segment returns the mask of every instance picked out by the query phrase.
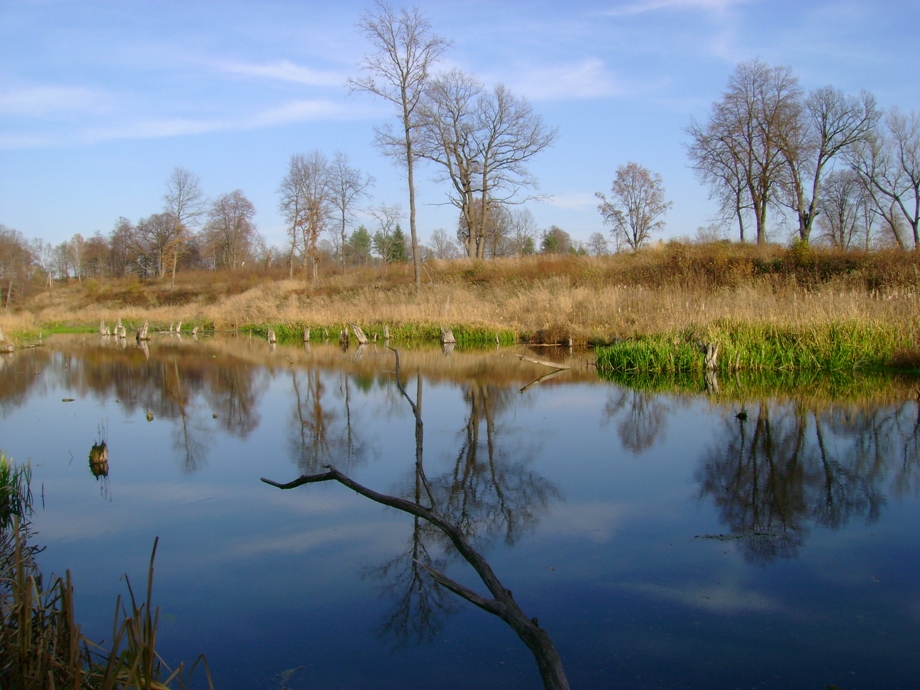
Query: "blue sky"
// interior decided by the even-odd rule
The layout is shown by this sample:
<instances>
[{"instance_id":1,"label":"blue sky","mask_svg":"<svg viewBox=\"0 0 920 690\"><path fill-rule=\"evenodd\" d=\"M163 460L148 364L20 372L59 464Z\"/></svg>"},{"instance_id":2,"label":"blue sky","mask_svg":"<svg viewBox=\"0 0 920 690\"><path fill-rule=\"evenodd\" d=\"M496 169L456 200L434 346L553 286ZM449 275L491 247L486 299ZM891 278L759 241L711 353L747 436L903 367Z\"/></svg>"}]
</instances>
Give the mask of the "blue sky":
<instances>
[{"instance_id":1,"label":"blue sky","mask_svg":"<svg viewBox=\"0 0 920 690\"><path fill-rule=\"evenodd\" d=\"M210 198L239 189L255 204L257 226L270 244L283 244L284 230L276 192L291 155L319 148L330 156L338 149L376 180L372 204L408 204L403 172L373 148L373 128L392 119L387 105L366 95L352 95L344 85L369 47L354 26L371 2L268 1L124 0L0 0L0 223L56 244L78 233L109 232L120 215L135 221L161 210L167 179L176 166L199 175L203 190ZM738 62L753 59L791 67L805 90L830 84L852 94L867 88L885 109L920 110L920 4L915 0L573 0L567 2L451 0L418 3L437 33L454 42L441 65L475 73L487 84L502 82L560 132L555 144L532 161L545 201L527 203L541 229L557 224L581 242L603 227L594 192L608 191L617 167L633 160L661 174L672 205L662 237L689 235L711 222L715 208L687 165L685 128L692 117L704 120ZM456 211L446 204L446 186L432 181L434 170L424 166L419 177L419 234L424 242L436 228L456 229Z\"/></svg>"}]
</instances>

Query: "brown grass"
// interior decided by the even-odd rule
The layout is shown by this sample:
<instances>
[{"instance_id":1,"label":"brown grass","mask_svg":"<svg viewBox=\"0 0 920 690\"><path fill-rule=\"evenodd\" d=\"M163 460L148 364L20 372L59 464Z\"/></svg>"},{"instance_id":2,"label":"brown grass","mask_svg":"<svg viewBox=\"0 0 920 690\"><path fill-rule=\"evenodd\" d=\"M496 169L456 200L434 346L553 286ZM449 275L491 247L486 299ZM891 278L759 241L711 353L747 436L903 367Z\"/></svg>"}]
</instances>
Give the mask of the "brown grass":
<instances>
[{"instance_id":1,"label":"brown grass","mask_svg":"<svg viewBox=\"0 0 920 690\"><path fill-rule=\"evenodd\" d=\"M172 291L167 281L99 280L61 286L34 296L21 311L0 314L0 327L9 334L51 325L91 327L121 317L129 326L148 322L161 328L180 320L226 330L250 324L299 323L338 329L345 321L366 324L446 324L508 330L535 341L558 342L570 336L578 342L605 342L633 335L665 332L727 319L798 326L850 320L906 324L915 330L920 321L920 257L914 252L839 252L798 247L790 249L721 243L700 246L671 243L661 248L598 258L550 255L481 261L431 261L423 266L423 289L416 294L409 264L324 273L317 285L304 278L288 279L286 272L264 273L253 271L188 273L179 275Z\"/></svg>"}]
</instances>

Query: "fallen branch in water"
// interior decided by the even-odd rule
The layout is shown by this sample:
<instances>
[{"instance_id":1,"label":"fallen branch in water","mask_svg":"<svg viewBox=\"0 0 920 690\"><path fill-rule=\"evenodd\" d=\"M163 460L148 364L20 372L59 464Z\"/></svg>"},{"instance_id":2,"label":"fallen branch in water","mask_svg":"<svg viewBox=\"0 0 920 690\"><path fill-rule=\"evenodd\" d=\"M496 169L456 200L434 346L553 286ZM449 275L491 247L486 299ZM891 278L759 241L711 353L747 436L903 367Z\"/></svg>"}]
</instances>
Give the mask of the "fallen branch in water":
<instances>
[{"instance_id":1,"label":"fallen branch in water","mask_svg":"<svg viewBox=\"0 0 920 690\"><path fill-rule=\"evenodd\" d=\"M260 479L264 483L287 490L311 483L335 481L371 500L421 518L438 528L447 536L461 555L474 569L494 598L483 597L427 565L419 563L438 583L482 609L500 618L508 624L533 653L543 680L544 688L558 690L569 688L561 660L548 634L540 627L536 618L528 618L514 600L510 591L504 587L482 555L472 547L461 530L433 507L426 507L405 499L380 493L360 484L331 466L326 465L326 472L310 475L304 475L290 482L282 483L265 478Z\"/></svg>"},{"instance_id":2,"label":"fallen branch in water","mask_svg":"<svg viewBox=\"0 0 920 690\"><path fill-rule=\"evenodd\" d=\"M525 361L539 365L553 368L560 370L570 369L571 367L568 365L561 364L547 360L533 358L525 355L518 354L516 355L521 361Z\"/></svg>"}]
</instances>

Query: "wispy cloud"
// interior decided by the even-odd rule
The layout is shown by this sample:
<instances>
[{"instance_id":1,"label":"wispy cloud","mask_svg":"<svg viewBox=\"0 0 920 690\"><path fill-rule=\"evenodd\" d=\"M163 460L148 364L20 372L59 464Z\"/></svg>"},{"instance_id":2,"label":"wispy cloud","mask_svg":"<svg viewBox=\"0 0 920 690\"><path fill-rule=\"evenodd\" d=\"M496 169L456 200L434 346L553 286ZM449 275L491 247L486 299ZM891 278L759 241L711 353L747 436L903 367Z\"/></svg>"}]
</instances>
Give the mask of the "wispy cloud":
<instances>
[{"instance_id":1,"label":"wispy cloud","mask_svg":"<svg viewBox=\"0 0 920 690\"><path fill-rule=\"evenodd\" d=\"M157 139L233 131L244 131L281 126L294 123L329 119L342 121L359 119L368 115L367 109L359 107L346 107L341 103L328 100L295 100L245 116L234 118L157 117L140 120L130 120L107 124L96 124L66 133L58 133L52 136L41 136L23 132L7 132L0 136L0 150L43 148L51 146L93 144L117 140L132 140Z\"/></svg>"},{"instance_id":2,"label":"wispy cloud","mask_svg":"<svg viewBox=\"0 0 920 690\"><path fill-rule=\"evenodd\" d=\"M215 64L216 69L225 73L243 76L247 76L283 82L325 87L340 87L345 83L346 75L331 71L319 70L299 65L287 60L270 63L220 62Z\"/></svg>"},{"instance_id":3,"label":"wispy cloud","mask_svg":"<svg viewBox=\"0 0 920 690\"><path fill-rule=\"evenodd\" d=\"M31 86L0 92L0 114L33 117L43 117L80 112L101 112L107 109L107 99L103 94L90 89L79 87L47 86Z\"/></svg>"},{"instance_id":4,"label":"wispy cloud","mask_svg":"<svg viewBox=\"0 0 920 690\"><path fill-rule=\"evenodd\" d=\"M587 99L623 95L630 90L626 84L617 79L602 60L595 58L588 58L579 62L559 65L535 65L528 68L525 72L510 80L514 90L534 100Z\"/></svg>"},{"instance_id":5,"label":"wispy cloud","mask_svg":"<svg viewBox=\"0 0 920 690\"><path fill-rule=\"evenodd\" d=\"M691 10L713 12L721 12L731 7L745 4L751 0L640 0L625 5L607 10L602 13L607 16L633 16L663 10Z\"/></svg>"},{"instance_id":6,"label":"wispy cloud","mask_svg":"<svg viewBox=\"0 0 920 690\"><path fill-rule=\"evenodd\" d=\"M599 202L593 193L585 192L570 192L572 193L557 194L543 200L552 206L563 209L570 210L583 210L596 207Z\"/></svg>"}]
</instances>

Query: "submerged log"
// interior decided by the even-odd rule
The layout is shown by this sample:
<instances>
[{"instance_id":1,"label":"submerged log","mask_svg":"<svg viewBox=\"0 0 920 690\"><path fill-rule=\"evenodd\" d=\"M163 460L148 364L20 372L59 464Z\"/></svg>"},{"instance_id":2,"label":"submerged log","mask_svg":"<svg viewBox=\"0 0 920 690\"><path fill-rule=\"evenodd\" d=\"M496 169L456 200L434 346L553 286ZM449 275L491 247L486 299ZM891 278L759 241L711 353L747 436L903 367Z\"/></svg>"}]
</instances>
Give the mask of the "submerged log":
<instances>
[{"instance_id":1,"label":"submerged log","mask_svg":"<svg viewBox=\"0 0 920 690\"><path fill-rule=\"evenodd\" d=\"M353 332L360 345L366 345L369 341L367 337L359 326L355 323L351 323L350 325Z\"/></svg>"},{"instance_id":2,"label":"submerged log","mask_svg":"<svg viewBox=\"0 0 920 690\"><path fill-rule=\"evenodd\" d=\"M519 359L522 361L526 361L543 366L545 366L560 370L570 369L571 367L568 365L558 363L547 360L537 359L524 355L518 354Z\"/></svg>"},{"instance_id":3,"label":"submerged log","mask_svg":"<svg viewBox=\"0 0 920 690\"><path fill-rule=\"evenodd\" d=\"M441 344L455 344L456 340L450 328L442 326L441 329Z\"/></svg>"}]
</instances>

